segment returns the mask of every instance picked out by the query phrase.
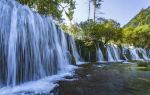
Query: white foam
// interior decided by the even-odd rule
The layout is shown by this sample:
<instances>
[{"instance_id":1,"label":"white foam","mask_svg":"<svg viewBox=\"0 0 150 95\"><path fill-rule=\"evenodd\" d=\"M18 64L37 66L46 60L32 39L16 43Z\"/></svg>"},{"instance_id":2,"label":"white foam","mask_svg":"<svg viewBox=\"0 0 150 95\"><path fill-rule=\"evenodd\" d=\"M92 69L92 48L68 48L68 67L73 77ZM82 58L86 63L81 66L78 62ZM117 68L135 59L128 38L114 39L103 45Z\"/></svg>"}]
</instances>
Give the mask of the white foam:
<instances>
[{"instance_id":1,"label":"white foam","mask_svg":"<svg viewBox=\"0 0 150 95\"><path fill-rule=\"evenodd\" d=\"M69 65L65 68L67 68L68 72L64 73L63 71L63 73L59 73L59 74L47 77L44 78L36 81L29 82L16 86L12 88L13 87L5 87L0 89L0 95L14 95L18 93L22 93L21 94L29 92L37 94L40 93L48 93L54 89L54 88L58 86L59 85L55 82L57 82L61 80L65 80L64 76L65 77L68 76L72 76L74 74L73 69L76 69L76 67Z\"/></svg>"},{"instance_id":2,"label":"white foam","mask_svg":"<svg viewBox=\"0 0 150 95\"><path fill-rule=\"evenodd\" d=\"M81 65L88 64L90 62L76 62L76 65Z\"/></svg>"}]
</instances>

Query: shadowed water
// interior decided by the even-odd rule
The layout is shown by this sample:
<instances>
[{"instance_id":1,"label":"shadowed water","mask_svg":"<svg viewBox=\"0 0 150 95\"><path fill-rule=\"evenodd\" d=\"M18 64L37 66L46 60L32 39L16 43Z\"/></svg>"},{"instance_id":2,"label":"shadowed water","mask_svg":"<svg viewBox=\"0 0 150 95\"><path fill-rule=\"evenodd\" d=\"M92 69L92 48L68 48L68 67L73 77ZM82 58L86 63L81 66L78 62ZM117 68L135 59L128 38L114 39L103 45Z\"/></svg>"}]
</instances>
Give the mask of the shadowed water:
<instances>
[{"instance_id":1,"label":"shadowed water","mask_svg":"<svg viewBox=\"0 0 150 95\"><path fill-rule=\"evenodd\" d=\"M72 81L63 81L59 82L60 86L57 88L58 94L59 95L149 95L150 91L149 87L150 81L150 67L149 63L135 64L122 64L116 63L118 64L104 65L100 65L102 66L96 65L86 65L82 66L82 68L76 70L76 74L73 78Z\"/></svg>"}]
</instances>

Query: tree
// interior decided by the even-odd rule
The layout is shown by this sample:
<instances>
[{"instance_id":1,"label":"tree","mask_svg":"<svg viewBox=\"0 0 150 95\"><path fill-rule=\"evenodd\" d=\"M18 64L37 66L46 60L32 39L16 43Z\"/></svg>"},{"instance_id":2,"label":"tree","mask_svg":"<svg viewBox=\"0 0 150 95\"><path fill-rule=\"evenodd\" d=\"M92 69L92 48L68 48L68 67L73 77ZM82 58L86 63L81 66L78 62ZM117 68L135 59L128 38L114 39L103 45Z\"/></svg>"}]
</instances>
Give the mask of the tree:
<instances>
[{"instance_id":1,"label":"tree","mask_svg":"<svg viewBox=\"0 0 150 95\"><path fill-rule=\"evenodd\" d=\"M33 8L38 12L42 14L51 15L56 19L58 20L62 20L61 19L63 12L64 12L69 19L70 20L74 19L73 18L73 15L75 7L75 0L43 0L45 1L41 0L16 0L22 4L28 5L30 8Z\"/></svg>"},{"instance_id":2,"label":"tree","mask_svg":"<svg viewBox=\"0 0 150 95\"><path fill-rule=\"evenodd\" d=\"M122 39L122 34L123 36L122 31L121 27L120 29L120 24L117 22L111 19L107 19L109 20L106 20L102 23L103 27L103 29L101 29L102 41L106 44L111 41L116 42L123 40Z\"/></svg>"},{"instance_id":3,"label":"tree","mask_svg":"<svg viewBox=\"0 0 150 95\"><path fill-rule=\"evenodd\" d=\"M132 29L129 27L127 32L126 30L127 33L127 37L126 35L127 42L135 46L147 48L150 48L150 41L149 43L150 37L150 26L148 25L141 25L143 26L139 26L134 29Z\"/></svg>"},{"instance_id":4,"label":"tree","mask_svg":"<svg viewBox=\"0 0 150 95\"><path fill-rule=\"evenodd\" d=\"M92 20L87 21L83 22L82 21L79 25L84 33L84 35L85 33L84 38L88 39L87 38L94 41L101 41L105 43L106 45L109 42L119 42L119 41L121 42L123 35L122 28L121 30L120 25L119 23L115 21L110 19L111 20L104 19L100 19L103 21L99 21L94 23L94 21Z\"/></svg>"},{"instance_id":5,"label":"tree","mask_svg":"<svg viewBox=\"0 0 150 95\"><path fill-rule=\"evenodd\" d=\"M88 8L89 6L88 13L88 21L90 19L91 7L91 0L89 0L89 3Z\"/></svg>"},{"instance_id":6,"label":"tree","mask_svg":"<svg viewBox=\"0 0 150 95\"><path fill-rule=\"evenodd\" d=\"M126 44L132 44L133 40L132 42L133 39L131 37L134 30L135 29L131 26L124 28L123 31L123 42Z\"/></svg>"},{"instance_id":7,"label":"tree","mask_svg":"<svg viewBox=\"0 0 150 95\"><path fill-rule=\"evenodd\" d=\"M102 0L90 0L93 2L94 10L94 15L93 13L94 17L94 24L96 20L96 15L97 9L100 9Z\"/></svg>"}]
</instances>

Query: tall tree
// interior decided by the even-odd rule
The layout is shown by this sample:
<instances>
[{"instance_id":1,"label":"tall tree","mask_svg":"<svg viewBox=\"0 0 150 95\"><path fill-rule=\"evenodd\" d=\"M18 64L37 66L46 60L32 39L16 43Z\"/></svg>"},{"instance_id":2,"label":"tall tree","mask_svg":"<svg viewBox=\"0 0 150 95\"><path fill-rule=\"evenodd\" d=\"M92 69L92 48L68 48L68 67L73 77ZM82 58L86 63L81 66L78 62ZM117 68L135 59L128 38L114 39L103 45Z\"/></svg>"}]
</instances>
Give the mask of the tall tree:
<instances>
[{"instance_id":1,"label":"tall tree","mask_svg":"<svg viewBox=\"0 0 150 95\"><path fill-rule=\"evenodd\" d=\"M92 0L94 8L94 15L93 13L94 17L94 24L96 20L96 14L98 10L96 9L100 9L102 0Z\"/></svg>"},{"instance_id":2,"label":"tall tree","mask_svg":"<svg viewBox=\"0 0 150 95\"><path fill-rule=\"evenodd\" d=\"M123 35L121 27L120 29L120 24L117 22L111 19L103 19L105 18L101 19L103 21L95 22L95 24L93 20L91 20L83 22L80 23L79 26L81 29L82 32L83 30L84 36L82 36L86 39L88 39L94 41L101 41L105 43L106 44L110 42L119 42L117 43L121 42Z\"/></svg>"},{"instance_id":3,"label":"tall tree","mask_svg":"<svg viewBox=\"0 0 150 95\"><path fill-rule=\"evenodd\" d=\"M90 19L90 15L91 9L91 0L89 0L89 3L88 8L89 6L88 13L88 21Z\"/></svg>"}]
</instances>

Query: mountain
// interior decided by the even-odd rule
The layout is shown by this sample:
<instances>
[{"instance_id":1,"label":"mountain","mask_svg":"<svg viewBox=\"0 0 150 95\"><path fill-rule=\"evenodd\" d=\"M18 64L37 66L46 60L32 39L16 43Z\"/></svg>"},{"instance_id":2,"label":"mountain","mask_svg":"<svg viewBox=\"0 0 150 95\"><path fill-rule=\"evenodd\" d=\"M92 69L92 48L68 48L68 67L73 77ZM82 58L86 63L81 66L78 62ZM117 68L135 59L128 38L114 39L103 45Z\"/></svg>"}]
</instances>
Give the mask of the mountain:
<instances>
[{"instance_id":1,"label":"mountain","mask_svg":"<svg viewBox=\"0 0 150 95\"><path fill-rule=\"evenodd\" d=\"M149 7L145 9L141 9L141 11L133 18L123 27L126 27L130 26L135 27L143 25L150 25L150 7Z\"/></svg>"}]
</instances>

